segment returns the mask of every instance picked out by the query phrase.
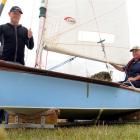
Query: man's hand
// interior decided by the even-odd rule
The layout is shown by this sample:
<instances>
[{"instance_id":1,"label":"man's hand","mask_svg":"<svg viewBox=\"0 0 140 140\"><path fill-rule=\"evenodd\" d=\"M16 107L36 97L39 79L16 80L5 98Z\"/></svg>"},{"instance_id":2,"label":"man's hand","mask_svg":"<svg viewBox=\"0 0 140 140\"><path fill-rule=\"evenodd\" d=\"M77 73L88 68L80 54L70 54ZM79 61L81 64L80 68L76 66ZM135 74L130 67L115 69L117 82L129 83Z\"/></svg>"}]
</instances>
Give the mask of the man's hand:
<instances>
[{"instance_id":1,"label":"man's hand","mask_svg":"<svg viewBox=\"0 0 140 140\"><path fill-rule=\"evenodd\" d=\"M140 80L140 75L139 75L135 77L130 77L129 76L128 81L133 81Z\"/></svg>"},{"instance_id":2,"label":"man's hand","mask_svg":"<svg viewBox=\"0 0 140 140\"><path fill-rule=\"evenodd\" d=\"M138 79L135 77L130 77L129 76L128 81L136 81Z\"/></svg>"},{"instance_id":3,"label":"man's hand","mask_svg":"<svg viewBox=\"0 0 140 140\"><path fill-rule=\"evenodd\" d=\"M28 31L28 38L30 39L32 36L32 32L30 28Z\"/></svg>"}]
</instances>

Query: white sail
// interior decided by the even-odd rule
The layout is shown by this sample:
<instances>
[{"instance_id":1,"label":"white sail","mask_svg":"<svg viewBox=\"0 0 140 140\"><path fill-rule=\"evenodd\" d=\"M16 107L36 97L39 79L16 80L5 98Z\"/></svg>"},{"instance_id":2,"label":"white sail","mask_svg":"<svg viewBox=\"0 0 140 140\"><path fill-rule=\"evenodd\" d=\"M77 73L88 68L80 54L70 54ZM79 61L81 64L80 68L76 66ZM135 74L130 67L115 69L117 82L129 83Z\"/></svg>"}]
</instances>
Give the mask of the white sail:
<instances>
[{"instance_id":1,"label":"white sail","mask_svg":"<svg viewBox=\"0 0 140 140\"><path fill-rule=\"evenodd\" d=\"M130 58L129 49L129 34L127 17L126 0L48 0L47 9L47 16L45 24L45 27L43 35L43 45L42 47L48 50L57 52L81 57L105 62L110 62L118 64L126 64ZM103 40L105 41L102 43L97 43Z\"/></svg>"}]
</instances>

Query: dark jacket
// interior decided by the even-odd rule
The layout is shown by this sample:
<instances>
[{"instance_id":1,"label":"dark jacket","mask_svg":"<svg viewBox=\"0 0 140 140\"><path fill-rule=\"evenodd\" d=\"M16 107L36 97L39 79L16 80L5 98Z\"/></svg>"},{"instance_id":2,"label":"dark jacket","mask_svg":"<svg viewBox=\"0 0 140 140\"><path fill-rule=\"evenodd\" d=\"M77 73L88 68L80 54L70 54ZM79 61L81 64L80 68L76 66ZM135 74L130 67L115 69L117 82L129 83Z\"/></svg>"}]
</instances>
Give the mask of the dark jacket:
<instances>
[{"instance_id":1,"label":"dark jacket","mask_svg":"<svg viewBox=\"0 0 140 140\"><path fill-rule=\"evenodd\" d=\"M27 28L23 27L22 25L14 26L9 23L1 25L0 26L0 30L1 42L3 47L3 51L2 51L0 59L8 61L17 62L24 65L25 64L24 61L24 57L25 45L30 49L31 49L35 46L34 45L33 37L29 39L27 35L28 33L28 32Z\"/></svg>"}]
</instances>

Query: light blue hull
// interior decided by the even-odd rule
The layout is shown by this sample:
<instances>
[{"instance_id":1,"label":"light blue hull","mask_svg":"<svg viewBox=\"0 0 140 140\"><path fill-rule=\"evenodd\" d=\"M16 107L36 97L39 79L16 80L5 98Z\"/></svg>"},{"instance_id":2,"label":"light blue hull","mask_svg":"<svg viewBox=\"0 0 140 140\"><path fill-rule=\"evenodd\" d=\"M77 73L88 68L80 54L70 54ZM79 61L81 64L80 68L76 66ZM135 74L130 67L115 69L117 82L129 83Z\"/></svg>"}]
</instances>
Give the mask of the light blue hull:
<instances>
[{"instance_id":1,"label":"light blue hull","mask_svg":"<svg viewBox=\"0 0 140 140\"><path fill-rule=\"evenodd\" d=\"M113 83L106 83L98 81L93 81L93 82L88 79L84 78L81 80L80 78L72 76L74 78L66 78L63 73L56 77L54 72L50 74L46 71L43 71L43 74L38 72L38 74L32 72L33 69L29 69L28 72L23 70L21 66L17 66L15 71L15 67L9 70L0 70L0 107L5 109L15 111L21 113L29 114L44 110L46 109L55 108L62 110L62 115L66 116L71 113L76 116L76 109L78 114L87 114L88 117L93 110L93 113L98 114L98 111L102 110L107 110L107 115L109 110L113 114L117 113L130 111L135 110L140 110L140 92L123 88L117 87L117 84Z\"/></svg>"}]
</instances>

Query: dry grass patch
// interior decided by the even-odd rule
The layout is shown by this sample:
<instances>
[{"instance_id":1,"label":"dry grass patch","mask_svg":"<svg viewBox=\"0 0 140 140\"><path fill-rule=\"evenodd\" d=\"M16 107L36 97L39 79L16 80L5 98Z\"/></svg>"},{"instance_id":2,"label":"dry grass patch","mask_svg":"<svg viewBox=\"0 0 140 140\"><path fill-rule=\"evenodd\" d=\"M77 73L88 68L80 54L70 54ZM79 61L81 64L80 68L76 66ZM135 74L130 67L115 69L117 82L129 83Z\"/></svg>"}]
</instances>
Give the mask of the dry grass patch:
<instances>
[{"instance_id":1,"label":"dry grass patch","mask_svg":"<svg viewBox=\"0 0 140 140\"><path fill-rule=\"evenodd\" d=\"M9 140L7 139L7 135L6 131L2 128L0 128L0 140Z\"/></svg>"}]
</instances>

